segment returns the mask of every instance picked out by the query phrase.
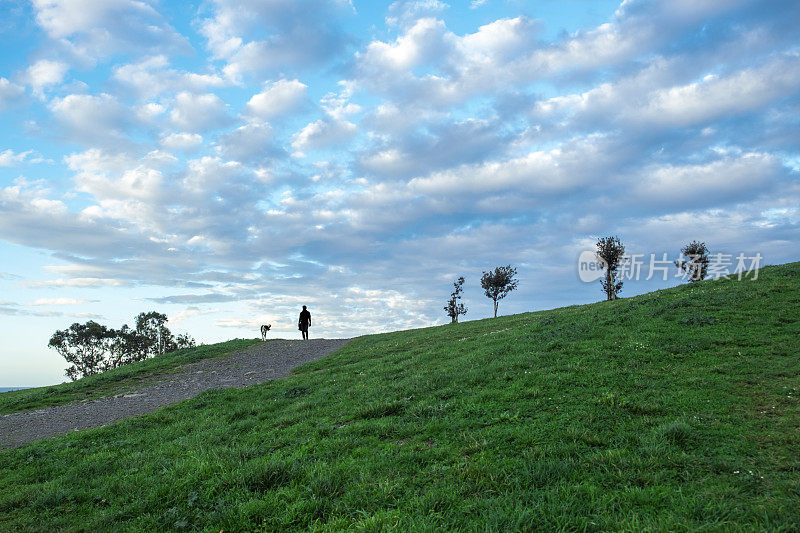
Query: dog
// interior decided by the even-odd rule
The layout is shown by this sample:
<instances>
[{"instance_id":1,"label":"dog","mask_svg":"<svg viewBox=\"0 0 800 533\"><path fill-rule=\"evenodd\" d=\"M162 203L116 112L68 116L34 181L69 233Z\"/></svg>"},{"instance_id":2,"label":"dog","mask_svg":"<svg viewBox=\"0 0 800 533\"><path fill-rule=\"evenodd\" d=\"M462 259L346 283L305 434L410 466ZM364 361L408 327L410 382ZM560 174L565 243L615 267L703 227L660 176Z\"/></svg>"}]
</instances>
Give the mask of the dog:
<instances>
[{"instance_id":1,"label":"dog","mask_svg":"<svg viewBox=\"0 0 800 533\"><path fill-rule=\"evenodd\" d=\"M267 340L267 333L271 328L271 324L266 324L268 325L263 325L261 326L261 330L262 340L265 341Z\"/></svg>"}]
</instances>

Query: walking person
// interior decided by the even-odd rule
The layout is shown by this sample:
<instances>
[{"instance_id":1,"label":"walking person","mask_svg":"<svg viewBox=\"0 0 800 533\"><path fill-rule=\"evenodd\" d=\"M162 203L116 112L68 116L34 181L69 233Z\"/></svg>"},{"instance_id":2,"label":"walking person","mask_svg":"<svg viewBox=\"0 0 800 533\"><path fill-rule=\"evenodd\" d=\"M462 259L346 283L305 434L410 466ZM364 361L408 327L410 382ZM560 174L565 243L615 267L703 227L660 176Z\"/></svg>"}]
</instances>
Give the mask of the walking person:
<instances>
[{"instance_id":1,"label":"walking person","mask_svg":"<svg viewBox=\"0 0 800 533\"><path fill-rule=\"evenodd\" d=\"M311 315L304 304L299 316L298 327L302 333L302 337L304 340L308 340L308 330L311 325Z\"/></svg>"}]
</instances>

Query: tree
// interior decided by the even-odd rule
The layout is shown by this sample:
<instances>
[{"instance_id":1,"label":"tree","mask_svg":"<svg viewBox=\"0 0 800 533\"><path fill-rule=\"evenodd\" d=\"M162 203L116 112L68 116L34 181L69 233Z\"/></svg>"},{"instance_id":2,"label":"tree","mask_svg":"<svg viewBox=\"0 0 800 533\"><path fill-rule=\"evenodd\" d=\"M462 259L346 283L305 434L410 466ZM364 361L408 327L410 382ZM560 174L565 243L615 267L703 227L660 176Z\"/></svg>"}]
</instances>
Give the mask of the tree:
<instances>
[{"instance_id":1,"label":"tree","mask_svg":"<svg viewBox=\"0 0 800 533\"><path fill-rule=\"evenodd\" d=\"M146 356L156 355L171 351L177 348L173 335L165 325L168 320L167 315L152 311L145 313L141 313L135 318L136 332L146 339Z\"/></svg>"},{"instance_id":2,"label":"tree","mask_svg":"<svg viewBox=\"0 0 800 533\"><path fill-rule=\"evenodd\" d=\"M676 266L687 274L690 282L694 282L703 280L707 274L709 262L709 251L704 242L699 242L695 240L681 249L681 258L688 258L685 260L680 259L674 262Z\"/></svg>"},{"instance_id":3,"label":"tree","mask_svg":"<svg viewBox=\"0 0 800 533\"><path fill-rule=\"evenodd\" d=\"M187 334L180 334L176 338L166 326L168 320L167 315L153 311L146 313L141 313L135 318L136 328L136 333L140 336L144 338L144 349L147 351L145 357L153 355L157 355L183 348L196 346L194 339Z\"/></svg>"},{"instance_id":4,"label":"tree","mask_svg":"<svg viewBox=\"0 0 800 533\"><path fill-rule=\"evenodd\" d=\"M498 302L506 296L510 292L517 288L518 282L514 277L517 273L516 269L508 265L495 268L493 271L485 272L484 270L481 280L481 286L485 291L485 295L493 301L494 309L494 317L497 317Z\"/></svg>"},{"instance_id":5,"label":"tree","mask_svg":"<svg viewBox=\"0 0 800 533\"><path fill-rule=\"evenodd\" d=\"M461 298L461 294L463 291L463 285L465 281L463 276L457 279L454 283L454 291L451 295L450 299L444 309L449 317L451 318L451 323L458 323L458 315L465 315L468 310L463 303L457 303Z\"/></svg>"},{"instance_id":6,"label":"tree","mask_svg":"<svg viewBox=\"0 0 800 533\"><path fill-rule=\"evenodd\" d=\"M131 329L125 324L120 330L109 330L113 333L113 337L109 347L109 367L114 368L134 362L143 360L148 357L148 339L135 330Z\"/></svg>"},{"instance_id":7,"label":"tree","mask_svg":"<svg viewBox=\"0 0 800 533\"><path fill-rule=\"evenodd\" d=\"M65 374L73 380L89 375L101 373L107 370L180 348L196 346L194 340L186 334L182 334L175 338L166 326L167 316L156 312L139 313L136 319L136 330L124 325L118 330L111 329L92 321L82 324L75 323L66 330L55 332L47 345L53 348L71 364Z\"/></svg>"},{"instance_id":8,"label":"tree","mask_svg":"<svg viewBox=\"0 0 800 533\"><path fill-rule=\"evenodd\" d=\"M81 377L101 373L109 367L106 357L112 338L111 330L93 321L89 321L85 324L74 323L66 330L57 330L49 340L48 346L54 349L72 365L66 369L66 375L74 381Z\"/></svg>"},{"instance_id":9,"label":"tree","mask_svg":"<svg viewBox=\"0 0 800 533\"><path fill-rule=\"evenodd\" d=\"M175 340L176 345L176 349L188 348L195 347L196 344L193 338L184 332L183 334L178 334Z\"/></svg>"},{"instance_id":10,"label":"tree","mask_svg":"<svg viewBox=\"0 0 800 533\"><path fill-rule=\"evenodd\" d=\"M605 275L600 280L602 288L606 296L607 300L617 299L624 283L618 280L618 270L624 258L625 249L618 236L608 236L600 239L597 243L597 259L605 270Z\"/></svg>"}]
</instances>

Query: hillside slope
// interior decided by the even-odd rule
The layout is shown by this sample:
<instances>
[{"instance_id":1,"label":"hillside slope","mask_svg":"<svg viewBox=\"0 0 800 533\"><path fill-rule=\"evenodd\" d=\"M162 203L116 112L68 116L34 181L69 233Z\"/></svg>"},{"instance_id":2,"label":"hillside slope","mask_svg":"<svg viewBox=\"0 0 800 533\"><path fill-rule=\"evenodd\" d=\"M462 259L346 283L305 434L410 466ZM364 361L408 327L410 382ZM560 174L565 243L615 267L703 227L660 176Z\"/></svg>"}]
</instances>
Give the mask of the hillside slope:
<instances>
[{"instance_id":1,"label":"hillside slope","mask_svg":"<svg viewBox=\"0 0 800 533\"><path fill-rule=\"evenodd\" d=\"M800 262L762 269L758 281L708 281L621 300L431 328L362 337L327 358L300 368L291 378L245 389L216 391L133 420L0 452L0 530L80 529L95 530L272 530L278 528L451 529L528 530L539 528L635 530L800 528Z\"/></svg>"},{"instance_id":2,"label":"hillside slope","mask_svg":"<svg viewBox=\"0 0 800 533\"><path fill-rule=\"evenodd\" d=\"M76 381L51 386L22 389L0 394L0 415L21 412L111 396L124 392L129 392L175 373L187 365L205 360L225 358L236 352L261 343L261 339L236 339L225 342L181 349L144 360L132 363L97 374L84 377Z\"/></svg>"}]
</instances>

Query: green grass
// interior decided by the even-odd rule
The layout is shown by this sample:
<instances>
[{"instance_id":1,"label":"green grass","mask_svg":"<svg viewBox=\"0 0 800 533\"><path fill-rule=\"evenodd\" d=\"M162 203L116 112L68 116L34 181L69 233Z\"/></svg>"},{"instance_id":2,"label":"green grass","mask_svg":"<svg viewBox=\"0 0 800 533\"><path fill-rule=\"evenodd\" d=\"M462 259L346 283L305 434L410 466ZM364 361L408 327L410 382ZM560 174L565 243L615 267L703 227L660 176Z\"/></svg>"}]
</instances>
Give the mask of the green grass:
<instances>
[{"instance_id":1,"label":"green grass","mask_svg":"<svg viewBox=\"0 0 800 533\"><path fill-rule=\"evenodd\" d=\"M108 396L136 389L147 382L160 376L177 371L181 366L205 359L224 357L262 341L257 339L237 339L215 344L182 349L167 353L142 361L123 366L97 375L88 376L76 381L48 387L41 387L0 393L0 414L26 411Z\"/></svg>"},{"instance_id":2,"label":"green grass","mask_svg":"<svg viewBox=\"0 0 800 533\"><path fill-rule=\"evenodd\" d=\"M0 530L147 531L161 530L248 531L299 529L520 531L549 530L753 531L800 530L800 262L761 270L759 281L710 281L609 302L359 338L331 356L303 367L290 378L244 389L214 391L133 420L36 443L0 453Z\"/></svg>"}]
</instances>

